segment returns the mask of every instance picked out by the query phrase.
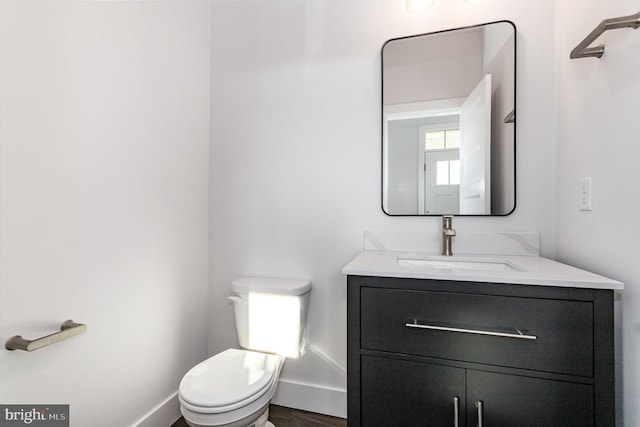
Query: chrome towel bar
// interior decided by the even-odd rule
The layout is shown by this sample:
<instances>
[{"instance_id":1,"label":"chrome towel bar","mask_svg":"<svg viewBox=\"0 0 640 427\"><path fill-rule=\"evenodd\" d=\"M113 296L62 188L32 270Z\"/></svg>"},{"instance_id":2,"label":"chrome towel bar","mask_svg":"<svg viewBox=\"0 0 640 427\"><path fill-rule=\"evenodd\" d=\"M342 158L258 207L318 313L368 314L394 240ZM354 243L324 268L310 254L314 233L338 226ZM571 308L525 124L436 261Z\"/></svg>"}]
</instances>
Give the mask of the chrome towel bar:
<instances>
[{"instance_id":1,"label":"chrome towel bar","mask_svg":"<svg viewBox=\"0 0 640 427\"><path fill-rule=\"evenodd\" d=\"M66 320L60 327L60 331L34 340L27 340L18 335L12 337L7 340L4 347L8 350L14 350L33 351L58 342L85 332L88 327L84 324L76 323L71 320Z\"/></svg>"},{"instance_id":2,"label":"chrome towel bar","mask_svg":"<svg viewBox=\"0 0 640 427\"><path fill-rule=\"evenodd\" d=\"M640 27L640 11L636 14L617 18L605 19L579 44L571 51L570 56L571 59L575 59L589 57L596 57L600 58L603 54L605 49L604 43L593 47L588 47L592 43L603 33L608 30L628 27L636 29Z\"/></svg>"}]
</instances>

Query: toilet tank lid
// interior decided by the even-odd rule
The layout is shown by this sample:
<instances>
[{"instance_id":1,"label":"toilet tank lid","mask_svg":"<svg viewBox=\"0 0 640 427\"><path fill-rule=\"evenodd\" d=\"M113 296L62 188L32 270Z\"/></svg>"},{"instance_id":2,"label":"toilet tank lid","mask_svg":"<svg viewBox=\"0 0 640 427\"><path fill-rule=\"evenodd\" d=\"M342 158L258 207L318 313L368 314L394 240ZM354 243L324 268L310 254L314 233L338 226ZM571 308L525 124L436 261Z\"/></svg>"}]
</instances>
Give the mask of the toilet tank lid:
<instances>
[{"instance_id":1,"label":"toilet tank lid","mask_svg":"<svg viewBox=\"0 0 640 427\"><path fill-rule=\"evenodd\" d=\"M311 287L311 283L309 280L297 279L267 278L255 277L241 277L232 281L232 292L247 293L252 292L288 295L301 295L310 291Z\"/></svg>"}]
</instances>

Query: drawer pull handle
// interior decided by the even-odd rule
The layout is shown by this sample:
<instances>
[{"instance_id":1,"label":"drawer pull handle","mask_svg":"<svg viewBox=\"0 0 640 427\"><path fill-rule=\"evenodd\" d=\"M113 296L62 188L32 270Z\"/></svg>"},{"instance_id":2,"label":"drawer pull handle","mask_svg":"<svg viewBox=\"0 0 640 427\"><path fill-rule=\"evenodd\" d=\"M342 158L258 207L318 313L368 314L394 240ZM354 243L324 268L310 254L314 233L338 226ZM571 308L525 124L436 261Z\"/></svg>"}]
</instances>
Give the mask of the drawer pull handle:
<instances>
[{"instance_id":1,"label":"drawer pull handle","mask_svg":"<svg viewBox=\"0 0 640 427\"><path fill-rule=\"evenodd\" d=\"M454 424L453 422L454 427L459 427L459 396L458 398L457 396L453 398L454 412Z\"/></svg>"},{"instance_id":2,"label":"drawer pull handle","mask_svg":"<svg viewBox=\"0 0 640 427\"><path fill-rule=\"evenodd\" d=\"M531 340L535 340L538 338L533 335L527 335L523 333L518 329L515 329L516 333L509 333L478 330L458 328L438 326L432 325L425 325L414 323L406 323L405 326L411 328L445 331L448 332L454 332L493 336L511 338Z\"/></svg>"}]
</instances>

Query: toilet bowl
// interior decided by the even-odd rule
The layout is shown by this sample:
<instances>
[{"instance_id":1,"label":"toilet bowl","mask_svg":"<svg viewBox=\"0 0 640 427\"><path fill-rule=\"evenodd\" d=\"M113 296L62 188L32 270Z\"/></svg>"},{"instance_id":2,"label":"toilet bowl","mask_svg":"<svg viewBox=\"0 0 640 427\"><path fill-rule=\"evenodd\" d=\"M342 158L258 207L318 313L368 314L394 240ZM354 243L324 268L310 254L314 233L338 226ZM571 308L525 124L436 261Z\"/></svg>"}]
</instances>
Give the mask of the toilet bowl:
<instances>
[{"instance_id":1,"label":"toilet bowl","mask_svg":"<svg viewBox=\"0 0 640 427\"><path fill-rule=\"evenodd\" d=\"M279 376L286 356L290 357L298 351L302 338L311 286L310 282L301 280L261 278L242 278L232 281L232 294L230 298L234 304L236 329L242 349L228 349L205 360L189 370L180 383L178 395L182 414L186 422L193 427L275 427L268 420L268 407L277 387Z\"/></svg>"},{"instance_id":2,"label":"toilet bowl","mask_svg":"<svg viewBox=\"0 0 640 427\"><path fill-rule=\"evenodd\" d=\"M275 391L284 357L276 355L243 350L229 349L198 364L183 377L179 389L179 399L184 418L193 427L215 426L234 427L244 427L254 425L258 427L267 426L268 406Z\"/></svg>"}]
</instances>

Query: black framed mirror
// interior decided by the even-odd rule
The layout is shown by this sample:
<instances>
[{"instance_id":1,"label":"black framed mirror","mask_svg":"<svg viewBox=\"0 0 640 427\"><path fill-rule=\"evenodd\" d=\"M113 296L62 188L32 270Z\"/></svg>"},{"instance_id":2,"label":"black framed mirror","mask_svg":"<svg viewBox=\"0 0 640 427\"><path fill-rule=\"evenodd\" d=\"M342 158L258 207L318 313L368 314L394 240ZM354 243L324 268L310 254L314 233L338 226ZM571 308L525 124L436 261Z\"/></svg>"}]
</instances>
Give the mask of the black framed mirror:
<instances>
[{"instance_id":1,"label":"black framed mirror","mask_svg":"<svg viewBox=\"0 0 640 427\"><path fill-rule=\"evenodd\" d=\"M515 120L516 94L516 27L511 21L500 21L480 25L392 39L384 44L382 50L382 206L385 213L392 216L449 215L479 215L504 216L514 211L516 202L515 169L516 124Z\"/></svg>"}]
</instances>

